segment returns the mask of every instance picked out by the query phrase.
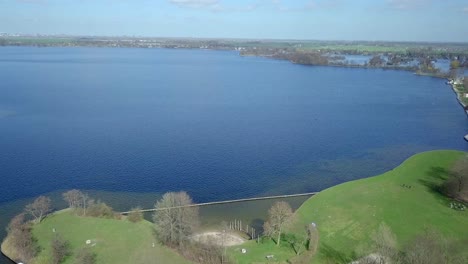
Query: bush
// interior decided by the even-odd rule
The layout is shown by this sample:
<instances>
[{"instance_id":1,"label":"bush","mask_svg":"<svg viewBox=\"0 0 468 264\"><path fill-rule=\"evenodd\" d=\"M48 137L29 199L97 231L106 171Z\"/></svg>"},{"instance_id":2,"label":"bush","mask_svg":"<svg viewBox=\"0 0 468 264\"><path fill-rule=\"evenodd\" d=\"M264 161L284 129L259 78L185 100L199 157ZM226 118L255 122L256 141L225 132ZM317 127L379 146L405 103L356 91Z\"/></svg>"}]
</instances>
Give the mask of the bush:
<instances>
[{"instance_id":1,"label":"bush","mask_svg":"<svg viewBox=\"0 0 468 264\"><path fill-rule=\"evenodd\" d=\"M442 191L448 196L456 199L462 201L468 202L468 157L466 156L456 162L449 173L449 177L442 187Z\"/></svg>"},{"instance_id":2,"label":"bush","mask_svg":"<svg viewBox=\"0 0 468 264\"><path fill-rule=\"evenodd\" d=\"M78 264L92 264L96 263L96 254L92 252L90 248L88 247L84 247L80 249L79 249L76 255L75 262L73 263Z\"/></svg>"},{"instance_id":3,"label":"bush","mask_svg":"<svg viewBox=\"0 0 468 264\"><path fill-rule=\"evenodd\" d=\"M202 243L192 242L193 243L188 243L178 249L180 254L184 256L185 258L194 262L209 264L216 264L224 262L230 262L225 260L226 256L223 255L223 249L219 246L212 244L206 244Z\"/></svg>"},{"instance_id":4,"label":"bush","mask_svg":"<svg viewBox=\"0 0 468 264\"><path fill-rule=\"evenodd\" d=\"M143 220L143 212L141 210L143 209L140 207L135 207L137 208L132 208L129 214L128 215L127 219L132 222L135 223L140 221Z\"/></svg>"},{"instance_id":5,"label":"bush","mask_svg":"<svg viewBox=\"0 0 468 264\"><path fill-rule=\"evenodd\" d=\"M52 263L54 264L58 264L64 261L66 257L70 255L71 254L69 242L64 239L61 235L57 234L54 238L51 243Z\"/></svg>"},{"instance_id":6,"label":"bush","mask_svg":"<svg viewBox=\"0 0 468 264\"><path fill-rule=\"evenodd\" d=\"M90 203L87 210L87 216L105 218L114 218L114 212L112 208L105 203L103 202L98 201L97 203Z\"/></svg>"}]
</instances>

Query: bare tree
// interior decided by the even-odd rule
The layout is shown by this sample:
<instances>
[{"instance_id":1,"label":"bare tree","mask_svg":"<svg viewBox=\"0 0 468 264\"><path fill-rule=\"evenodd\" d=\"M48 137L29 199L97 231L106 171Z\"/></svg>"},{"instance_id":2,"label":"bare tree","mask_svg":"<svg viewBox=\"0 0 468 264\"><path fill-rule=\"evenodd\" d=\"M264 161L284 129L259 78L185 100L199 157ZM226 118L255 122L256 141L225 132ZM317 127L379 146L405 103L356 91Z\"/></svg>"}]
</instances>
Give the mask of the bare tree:
<instances>
[{"instance_id":1,"label":"bare tree","mask_svg":"<svg viewBox=\"0 0 468 264\"><path fill-rule=\"evenodd\" d=\"M453 166L450 174L452 177L448 179L444 186L444 188L448 195L457 199L468 201L468 156L464 156L464 157L456 162Z\"/></svg>"},{"instance_id":2,"label":"bare tree","mask_svg":"<svg viewBox=\"0 0 468 264\"><path fill-rule=\"evenodd\" d=\"M384 64L385 62L380 55L376 55L372 57L369 61L369 65L372 66L380 66Z\"/></svg>"},{"instance_id":3,"label":"bare tree","mask_svg":"<svg viewBox=\"0 0 468 264\"><path fill-rule=\"evenodd\" d=\"M153 217L155 223L157 236L161 242L167 245L180 246L193 232L198 225L199 221L199 216L198 207L186 207L193 204L191 197L185 192L170 192L163 195L162 199L155 204L156 211Z\"/></svg>"},{"instance_id":4,"label":"bare tree","mask_svg":"<svg viewBox=\"0 0 468 264\"><path fill-rule=\"evenodd\" d=\"M40 196L36 199L35 199L33 203L26 205L25 210L28 213L33 217L35 222L37 223L41 222L44 217L52 210L51 206L51 202L50 198L44 196Z\"/></svg>"},{"instance_id":5,"label":"bare tree","mask_svg":"<svg viewBox=\"0 0 468 264\"><path fill-rule=\"evenodd\" d=\"M12 218L6 229L7 233L14 232L12 231L17 230L23 228L26 223L25 217L25 213L21 213Z\"/></svg>"},{"instance_id":6,"label":"bare tree","mask_svg":"<svg viewBox=\"0 0 468 264\"><path fill-rule=\"evenodd\" d=\"M458 193L457 198L468 201L468 156L467 158L466 156L461 159L457 161L453 167L453 173L455 177L454 177L457 184L457 191Z\"/></svg>"},{"instance_id":7,"label":"bare tree","mask_svg":"<svg viewBox=\"0 0 468 264\"><path fill-rule=\"evenodd\" d=\"M88 196L89 195L78 190L72 190L63 194L64 200L66 200L69 204L70 208L74 209L74 212L79 215L86 216L88 213L88 208L92 206L93 206L95 201Z\"/></svg>"},{"instance_id":8,"label":"bare tree","mask_svg":"<svg viewBox=\"0 0 468 264\"><path fill-rule=\"evenodd\" d=\"M468 263L468 257L466 253L467 240L459 241L448 239L437 232L433 230L426 230L424 233L417 236L405 247L405 254L402 263L407 264L437 264L441 263L452 264L460 264Z\"/></svg>"},{"instance_id":9,"label":"bare tree","mask_svg":"<svg viewBox=\"0 0 468 264\"><path fill-rule=\"evenodd\" d=\"M223 251L221 255L221 264L223 264L225 260L226 256L226 252L227 246L226 247L227 234L229 227L227 222L226 221L222 221L221 223L222 235L222 245Z\"/></svg>"},{"instance_id":10,"label":"bare tree","mask_svg":"<svg viewBox=\"0 0 468 264\"><path fill-rule=\"evenodd\" d=\"M76 189L72 189L74 190L70 190L62 194L63 197L65 201L69 204L69 208L78 208L81 206L82 202L82 198L84 194L80 191Z\"/></svg>"},{"instance_id":11,"label":"bare tree","mask_svg":"<svg viewBox=\"0 0 468 264\"><path fill-rule=\"evenodd\" d=\"M436 237L436 234L431 232L427 232L422 235L417 236L408 246L406 249L405 259L405 263L420 264L428 264L445 263L444 260L442 248L440 246L440 242L438 237Z\"/></svg>"},{"instance_id":12,"label":"bare tree","mask_svg":"<svg viewBox=\"0 0 468 264\"><path fill-rule=\"evenodd\" d=\"M51 246L52 262L54 264L58 264L64 261L66 257L70 255L71 253L70 246L69 242L64 239L61 235L57 234L53 239L51 242Z\"/></svg>"},{"instance_id":13,"label":"bare tree","mask_svg":"<svg viewBox=\"0 0 468 264\"><path fill-rule=\"evenodd\" d=\"M267 235L271 237L277 235L277 239L276 243L278 247L280 245L281 235L284 230L292 221L293 213L292 209L288 203L283 201L275 202L268 212L268 220L264 224L264 230Z\"/></svg>"},{"instance_id":14,"label":"bare tree","mask_svg":"<svg viewBox=\"0 0 468 264\"><path fill-rule=\"evenodd\" d=\"M381 223L378 228L376 232L372 235L371 239L373 240L374 244L374 248L377 253L388 263L392 262L396 262L398 259L397 240L395 234L391 231L390 227L385 224L386 223Z\"/></svg>"},{"instance_id":15,"label":"bare tree","mask_svg":"<svg viewBox=\"0 0 468 264\"><path fill-rule=\"evenodd\" d=\"M80 249L79 249L76 255L75 262L73 263L78 264L92 264L96 263L96 254L92 252L90 248L88 247L84 247Z\"/></svg>"},{"instance_id":16,"label":"bare tree","mask_svg":"<svg viewBox=\"0 0 468 264\"><path fill-rule=\"evenodd\" d=\"M21 213L12 219L7 227L7 236L5 240L5 244L7 244L12 248L14 252L9 252L10 257L16 260L25 262L29 262L38 252L38 248L32 235L31 226L26 220L25 214Z\"/></svg>"},{"instance_id":17,"label":"bare tree","mask_svg":"<svg viewBox=\"0 0 468 264\"><path fill-rule=\"evenodd\" d=\"M193 241L183 245L179 250L179 253L187 259L194 262L198 263L211 264L218 264L223 262L221 261L226 261L223 263L232 263L228 260L222 258L222 248L214 243L201 243Z\"/></svg>"},{"instance_id":18,"label":"bare tree","mask_svg":"<svg viewBox=\"0 0 468 264\"><path fill-rule=\"evenodd\" d=\"M453 264L464 264L468 263L468 254L466 254L466 250L468 247L468 238L465 238L461 240L446 239L444 238L443 242L445 243L444 247L446 250L445 259L446 263Z\"/></svg>"}]
</instances>

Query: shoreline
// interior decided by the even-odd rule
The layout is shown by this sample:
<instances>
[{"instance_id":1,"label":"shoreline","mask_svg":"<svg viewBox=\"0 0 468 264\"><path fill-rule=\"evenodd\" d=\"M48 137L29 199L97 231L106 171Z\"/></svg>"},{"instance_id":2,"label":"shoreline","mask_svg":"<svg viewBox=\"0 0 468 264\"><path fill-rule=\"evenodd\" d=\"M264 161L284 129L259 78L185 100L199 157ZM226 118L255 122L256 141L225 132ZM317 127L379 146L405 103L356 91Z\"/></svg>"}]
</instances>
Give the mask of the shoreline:
<instances>
[{"instance_id":1,"label":"shoreline","mask_svg":"<svg viewBox=\"0 0 468 264\"><path fill-rule=\"evenodd\" d=\"M405 160L400 164L396 166L392 169L381 174L375 175L365 179L360 179L354 180L339 184L333 186L322 191L329 193L331 189L338 188L343 188L344 184L348 184L352 182L363 181L368 181L373 178L375 179L380 178L384 175L398 171L409 163L419 159L418 157L426 156L432 153L450 152L455 154L458 153L467 153L462 151L448 150L432 150L418 153L412 156ZM193 235L194 238L200 238L201 242L203 242L203 238L209 239L214 237L218 239L217 242L220 243L234 243L227 246L234 246L242 244L247 241L238 236L234 234L226 233L231 235L229 235L228 240L224 240L222 236L223 232L210 229ZM304 206L305 202L295 211L296 213L301 210L306 210L308 209ZM322 220L325 219L328 221L325 214ZM54 213L66 211L65 210L61 210ZM10 259L11 263L17 263L15 262ZM2 254L8 258L8 256L3 253ZM311 201L310 198L305 201ZM321 226L325 225L323 222ZM249 249L247 244L246 248ZM227 241L230 239L232 241ZM309 219L306 220L309 221Z\"/></svg>"},{"instance_id":2,"label":"shoreline","mask_svg":"<svg viewBox=\"0 0 468 264\"><path fill-rule=\"evenodd\" d=\"M370 69L393 70L400 71L411 72L415 75L443 79L448 80L447 84L451 86L453 91L457 96L457 101L462 107L464 112L468 117L468 104L465 104L462 99L464 93L459 91L456 87L457 84L449 78L448 74L440 73L428 73L417 70L416 71L408 68L391 67L381 66L375 66L373 67L365 65L353 64L345 65L323 64L324 65L316 64L310 64L298 63L293 61L289 59L278 58L273 56L257 55L247 54L240 54L239 52L239 56L244 57L259 57L268 59L279 60L284 60L289 62L289 63L306 66L336 67L343 68L349 68ZM468 132L464 137L465 140L468 141ZM465 76L462 77L465 78Z\"/></svg>"},{"instance_id":3,"label":"shoreline","mask_svg":"<svg viewBox=\"0 0 468 264\"><path fill-rule=\"evenodd\" d=\"M265 219L267 215L267 211L274 202L282 200L287 201L295 211L310 197L305 196L303 197L291 197L283 199L261 200L242 202L230 204L225 204L206 206L200 207L200 220L201 218L200 232L207 232L216 230L220 231L220 222L224 221L228 222L234 219L238 219L245 223L254 223L254 219ZM85 191L95 197L103 201L108 202L111 206L122 202L119 200L113 200L110 196L117 195L122 195L122 193L106 192L104 194L100 194L100 192L93 192ZM114 208L116 212L127 210L136 204L143 205L134 199L130 199L130 203L126 204L121 207L118 206ZM7 257L10 254L7 248L3 248L6 250L0 258L0 264L18 264ZM47 193L43 194L52 198L53 198L54 204L61 199L61 194L65 190L61 190L53 194ZM146 196L138 196L136 200L143 199L151 199L151 201L148 205L154 204L153 200L157 198L154 194L151 193ZM146 215L145 220L149 221L150 217ZM59 212L62 207L61 206L57 208ZM125 197L121 200L128 200ZM258 228L254 224L252 227ZM2 239L0 235L0 244ZM131 194L133 197L134 193Z\"/></svg>"},{"instance_id":4,"label":"shoreline","mask_svg":"<svg viewBox=\"0 0 468 264\"><path fill-rule=\"evenodd\" d=\"M464 109L468 108L466 107L468 106L464 104L462 100L460 100L461 96L460 98L460 93L459 93L455 90L457 89L452 86L452 90L454 90L454 91L457 95L457 100L462 107L463 107L466 114L468 115L468 111Z\"/></svg>"},{"instance_id":5,"label":"shoreline","mask_svg":"<svg viewBox=\"0 0 468 264\"><path fill-rule=\"evenodd\" d=\"M1 254L3 258L7 259L7 261L8 261L12 264L19 264L17 263L11 259L6 255L2 252L0 250L0 254Z\"/></svg>"},{"instance_id":6,"label":"shoreline","mask_svg":"<svg viewBox=\"0 0 468 264\"><path fill-rule=\"evenodd\" d=\"M298 65L309 66L331 67L342 68L349 68L370 69L393 70L408 72L411 72L417 75L434 77L446 79L448 77L443 74L431 73L424 73L414 69L408 67L402 66L387 66L383 65L379 66L374 66L355 64L335 64L331 63L327 64L317 64L301 63L287 58L277 57L274 55L250 54L245 54L237 53L241 57L256 57L276 60L281 61L286 61L292 64Z\"/></svg>"},{"instance_id":7,"label":"shoreline","mask_svg":"<svg viewBox=\"0 0 468 264\"><path fill-rule=\"evenodd\" d=\"M468 109L467 111L468 105L463 102L462 100L463 96L463 92L461 92L456 88L456 84L453 83L448 85L452 86L451 87L453 91L457 96L457 100L459 104L463 107L465 113L468 117Z\"/></svg>"},{"instance_id":8,"label":"shoreline","mask_svg":"<svg viewBox=\"0 0 468 264\"><path fill-rule=\"evenodd\" d=\"M13 259L8 256L6 252L4 252L4 246L5 240L4 238L0 245L0 253L2 257L8 259L6 260L13 264L17 264L18 263L13 260Z\"/></svg>"},{"instance_id":9,"label":"shoreline","mask_svg":"<svg viewBox=\"0 0 468 264\"><path fill-rule=\"evenodd\" d=\"M433 73L421 72L421 71L408 68L400 67L377 66L373 66L354 64L343 65L325 64L312 64L298 63L290 59L284 58L279 58L274 56L270 56L249 54L240 54L239 52L239 56L244 57L259 57L269 59L280 60L284 60L290 63L299 65L310 66L332 67L347 68L372 69L391 70L411 72L415 75L435 78L444 79L448 80L447 84L451 86L454 93L456 94L458 103L462 106L464 112L468 117L468 104L465 104L462 99L464 94L468 94L468 93L460 92L456 87L455 81L451 80L448 74L440 73ZM468 132L463 138L468 142ZM465 76L462 77L465 78Z\"/></svg>"},{"instance_id":10,"label":"shoreline","mask_svg":"<svg viewBox=\"0 0 468 264\"><path fill-rule=\"evenodd\" d=\"M256 57L276 60L281 61L287 61L293 64L308 66L318 66L329 67L350 68L373 69L392 70L403 71L407 72L411 72L417 75L426 76L445 79L449 78L448 74L442 73L437 73L421 72L410 67L404 66L385 66L387 65L374 66L355 64L315 64L299 63L287 58L278 57L274 55L260 54L251 54L249 53L243 54L235 48L210 48L188 47L160 47L156 46L152 47L124 46L115 46L83 45L69 46L63 45L59 45L43 46L31 44L23 44L19 45L5 45L0 47L22 47L45 48L109 48L116 49L120 48L149 49L157 49L180 50L199 50L218 51L222 51L237 52L237 55L241 57Z\"/></svg>"},{"instance_id":11,"label":"shoreline","mask_svg":"<svg viewBox=\"0 0 468 264\"><path fill-rule=\"evenodd\" d=\"M457 85L454 81L450 80L447 84L451 86L453 92L456 94L457 100L459 104L463 109L468 118L468 104L465 104L462 99L464 94L468 94L468 93L465 93L458 90ZM464 137L465 140L468 141L468 132Z\"/></svg>"},{"instance_id":12,"label":"shoreline","mask_svg":"<svg viewBox=\"0 0 468 264\"><path fill-rule=\"evenodd\" d=\"M463 88L463 83L460 84L453 80L449 79L447 80L449 80L446 84L451 86L452 90L455 94L457 97L457 101L459 105L463 108L463 112L465 112L465 115L468 116L468 104L465 104L462 99L464 95L468 95L468 93L461 91L457 88L457 85L461 85ZM468 131L463 137L466 140L464 141L468 141ZM464 89L467 89L468 87L464 87ZM465 78L466 78L466 76L462 77Z\"/></svg>"},{"instance_id":13,"label":"shoreline","mask_svg":"<svg viewBox=\"0 0 468 264\"><path fill-rule=\"evenodd\" d=\"M384 68L378 67L362 67L358 65L356 66L348 67L350 66L338 65L311 65L294 63L294 62L288 60L289 63L307 66L321 66L330 67L351 68L355 68L372 69L393 70L403 70L401 69ZM462 106L466 114L468 115L467 105L462 101L464 93L465 92L462 92L457 89L455 84L447 84L452 86L452 91L456 94L458 103ZM446 79L446 77L436 75L413 72L416 75L432 77L441 78ZM278 60L282 60L272 57L263 57L266 58ZM261 57L263 56L259 56L253 55L257 57ZM4 253L3 256L7 257Z\"/></svg>"}]
</instances>

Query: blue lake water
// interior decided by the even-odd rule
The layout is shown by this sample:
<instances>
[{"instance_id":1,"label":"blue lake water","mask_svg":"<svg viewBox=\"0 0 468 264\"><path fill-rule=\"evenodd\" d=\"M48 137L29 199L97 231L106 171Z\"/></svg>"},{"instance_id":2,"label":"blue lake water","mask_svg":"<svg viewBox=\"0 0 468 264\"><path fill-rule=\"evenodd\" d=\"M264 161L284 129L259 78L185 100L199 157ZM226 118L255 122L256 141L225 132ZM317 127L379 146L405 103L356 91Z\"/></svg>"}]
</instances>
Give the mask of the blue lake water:
<instances>
[{"instance_id":1,"label":"blue lake water","mask_svg":"<svg viewBox=\"0 0 468 264\"><path fill-rule=\"evenodd\" d=\"M451 90L442 79L416 76L408 72L384 70L301 66L282 61L240 56L234 52L198 50L5 47L0 50L0 205L5 207L19 199L33 197L51 191L75 188L121 192L147 192L158 193L185 189L199 202L263 195L315 191L346 181L379 174L396 166L411 155L421 151L440 149L468 150L468 145L462 138L468 131L468 121Z\"/></svg>"},{"instance_id":2,"label":"blue lake water","mask_svg":"<svg viewBox=\"0 0 468 264\"><path fill-rule=\"evenodd\" d=\"M449 87L440 79L416 76L408 72L326 67L307 67L274 60L239 56L233 52L193 50L82 48L0 48L0 146L2 150L0 154L0 203L55 190L74 188L114 191L161 192L186 189L198 201L203 201L252 196L264 193L287 193L318 190L348 180L370 176L392 168L416 152L434 149L454 149L467 150L468 145L462 138L468 131L467 119Z\"/></svg>"}]
</instances>

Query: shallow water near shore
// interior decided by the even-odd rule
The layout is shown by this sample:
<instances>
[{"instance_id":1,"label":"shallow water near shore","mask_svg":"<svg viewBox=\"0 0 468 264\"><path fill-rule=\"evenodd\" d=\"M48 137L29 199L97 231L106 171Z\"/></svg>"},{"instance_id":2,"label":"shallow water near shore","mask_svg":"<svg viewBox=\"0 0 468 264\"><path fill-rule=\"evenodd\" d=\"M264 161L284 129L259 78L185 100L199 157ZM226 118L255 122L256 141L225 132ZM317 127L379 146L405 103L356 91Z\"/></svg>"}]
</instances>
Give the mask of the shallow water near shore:
<instances>
[{"instance_id":1,"label":"shallow water near shore","mask_svg":"<svg viewBox=\"0 0 468 264\"><path fill-rule=\"evenodd\" d=\"M300 66L288 62L252 57L241 57L235 52L194 50L83 48L52 48L0 47L0 146L2 150L0 154L0 224L4 227L10 217L19 212L30 198L47 193L55 193L58 201L63 190L75 188L94 191L117 210L127 210L135 206L152 207L159 194L169 191L185 190L198 202L316 191L350 180L377 175L393 168L415 153L437 149L468 150L468 145L462 138L468 131L468 121L453 92L441 79L419 76L406 72L387 70ZM251 206L239 205L229 210L222 206L201 213L216 219L226 214L228 219L240 214L251 215L258 211L250 208L268 208L268 204Z\"/></svg>"}]
</instances>

